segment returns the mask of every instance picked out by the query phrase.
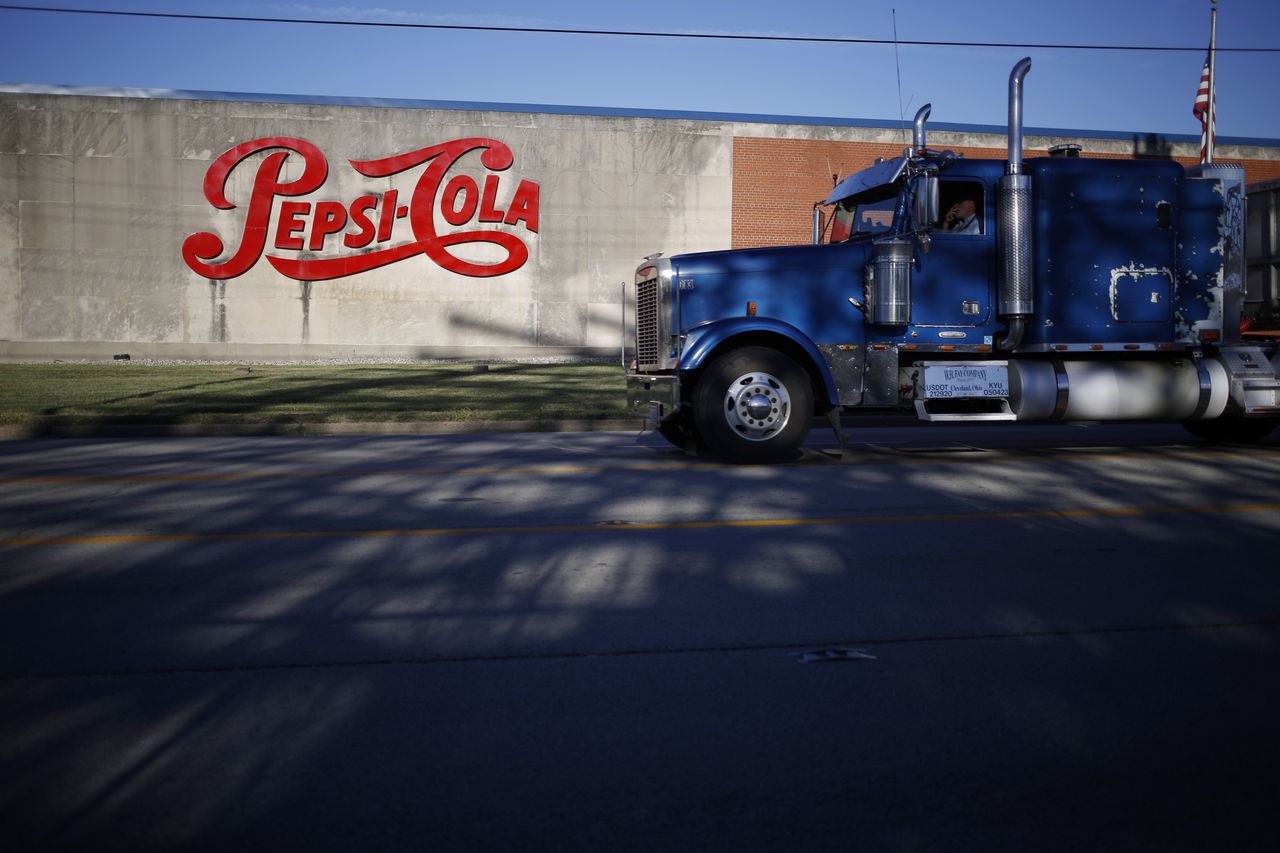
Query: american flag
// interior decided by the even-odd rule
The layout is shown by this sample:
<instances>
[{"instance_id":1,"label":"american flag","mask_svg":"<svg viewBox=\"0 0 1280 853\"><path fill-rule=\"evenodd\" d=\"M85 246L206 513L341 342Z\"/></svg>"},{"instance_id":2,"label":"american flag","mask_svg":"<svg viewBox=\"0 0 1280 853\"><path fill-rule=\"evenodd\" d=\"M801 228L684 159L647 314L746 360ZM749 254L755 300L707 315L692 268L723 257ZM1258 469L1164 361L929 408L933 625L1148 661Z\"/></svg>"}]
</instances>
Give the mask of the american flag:
<instances>
[{"instance_id":1,"label":"american flag","mask_svg":"<svg viewBox=\"0 0 1280 853\"><path fill-rule=\"evenodd\" d=\"M1193 106L1193 115L1199 119L1202 125L1201 146L1201 163L1208 162L1212 126L1212 138L1216 143L1216 96L1211 107L1210 82L1210 61L1207 56L1201 74L1199 86Z\"/></svg>"}]
</instances>

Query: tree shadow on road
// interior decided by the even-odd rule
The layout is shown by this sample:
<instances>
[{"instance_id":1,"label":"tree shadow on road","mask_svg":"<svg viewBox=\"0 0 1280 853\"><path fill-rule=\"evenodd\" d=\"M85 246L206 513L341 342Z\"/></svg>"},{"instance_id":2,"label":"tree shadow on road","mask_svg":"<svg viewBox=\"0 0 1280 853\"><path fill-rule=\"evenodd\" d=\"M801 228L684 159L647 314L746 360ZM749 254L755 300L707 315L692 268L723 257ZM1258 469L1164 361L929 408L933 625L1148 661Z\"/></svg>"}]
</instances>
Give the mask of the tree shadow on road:
<instances>
[{"instance_id":1,"label":"tree shadow on road","mask_svg":"<svg viewBox=\"0 0 1280 853\"><path fill-rule=\"evenodd\" d=\"M1274 505L1280 469L1275 439L1255 450L1205 448L1156 437L1143 448L1066 441L953 453L921 432L835 460L810 452L794 465L725 467L625 434L406 438L44 442L4 448L9 473L6 535L76 540L3 547L0 606L5 734L0 773L0 813L25 845L87 847L105 837L126 848L387 847L418 839L440 849L520 847L537 830L571 847L674 845L689 831L709 850L783 844L796 833L818 845L856 830L874 846L911 848L911 838L980 840L1004 812L1006 837L1032 842L1046 825L1067 845L1085 840L1074 810L1110 797L1105 824L1141 840L1203 839L1194 827L1176 838L1157 828L1170 803L1191 800L1253 832L1265 790L1223 792L1186 776L1238 742L1233 731L1193 732L1159 709L1174 700L1211 713L1228 690L1244 731L1261 731L1277 688L1254 679L1275 661L1277 512L1231 509ZM1101 763L1162 755L1183 750L1146 797L1127 770L1087 782ZM859 644L877 658L863 663L798 667L797 650ZM1026 778L968 776L993 743L1024 759ZM949 786L1004 805L976 812L966 796L925 815L911 803ZM1144 659L1169 652L1151 639L1172 632L1184 661ZM1241 772L1276 755L1262 744ZM1204 684L1178 683L1179 672L1201 673ZM843 805L813 802L824 790Z\"/></svg>"}]
</instances>

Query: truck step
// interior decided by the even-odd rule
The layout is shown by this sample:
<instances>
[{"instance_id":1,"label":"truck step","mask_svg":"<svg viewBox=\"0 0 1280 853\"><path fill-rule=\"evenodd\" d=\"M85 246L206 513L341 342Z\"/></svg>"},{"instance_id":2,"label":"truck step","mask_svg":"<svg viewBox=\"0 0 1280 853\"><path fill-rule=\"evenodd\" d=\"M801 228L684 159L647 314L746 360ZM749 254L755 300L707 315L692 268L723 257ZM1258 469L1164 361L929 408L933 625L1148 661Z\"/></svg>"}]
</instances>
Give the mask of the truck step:
<instances>
[{"instance_id":1,"label":"truck step","mask_svg":"<svg viewBox=\"0 0 1280 853\"><path fill-rule=\"evenodd\" d=\"M916 399L915 406L918 418L923 421L937 422L978 421L1013 421L1017 419L1016 415L1009 406L1007 399L999 398L950 398L948 399Z\"/></svg>"}]
</instances>

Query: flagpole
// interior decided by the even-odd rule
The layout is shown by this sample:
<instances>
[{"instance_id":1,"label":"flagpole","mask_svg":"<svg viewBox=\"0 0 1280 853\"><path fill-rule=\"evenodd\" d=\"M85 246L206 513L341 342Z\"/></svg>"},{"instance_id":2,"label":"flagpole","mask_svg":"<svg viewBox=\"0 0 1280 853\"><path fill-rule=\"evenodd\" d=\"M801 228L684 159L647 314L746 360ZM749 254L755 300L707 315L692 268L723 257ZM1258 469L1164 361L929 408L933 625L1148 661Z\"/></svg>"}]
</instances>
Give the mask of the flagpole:
<instances>
[{"instance_id":1,"label":"flagpole","mask_svg":"<svg viewBox=\"0 0 1280 853\"><path fill-rule=\"evenodd\" d=\"M1208 54L1209 73L1208 84L1208 104L1207 108L1208 116L1205 152L1205 163L1212 163L1216 121L1215 110L1215 57L1217 0L1212 0L1211 19L1211 37Z\"/></svg>"}]
</instances>

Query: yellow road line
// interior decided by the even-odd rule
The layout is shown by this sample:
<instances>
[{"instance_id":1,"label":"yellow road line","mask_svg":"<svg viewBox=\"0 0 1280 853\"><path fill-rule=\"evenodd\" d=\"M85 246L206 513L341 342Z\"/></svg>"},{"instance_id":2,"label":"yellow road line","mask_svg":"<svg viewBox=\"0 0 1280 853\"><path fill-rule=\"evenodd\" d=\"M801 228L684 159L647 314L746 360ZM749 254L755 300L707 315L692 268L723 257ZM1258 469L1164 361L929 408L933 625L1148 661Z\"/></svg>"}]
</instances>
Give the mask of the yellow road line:
<instances>
[{"instance_id":1,"label":"yellow road line","mask_svg":"<svg viewBox=\"0 0 1280 853\"><path fill-rule=\"evenodd\" d=\"M354 479L364 477L438 477L474 475L611 473L718 470L744 470L740 466L714 463L668 463L662 464L579 466L471 467L451 469L383 469L343 471L279 471L201 474L109 475L36 475L0 478L0 485L68 485L242 482L269 479ZM1162 453L1155 449L1141 449L1135 452L1090 453L1089 448L1043 452L1025 449L972 450L939 448L922 451L891 451L911 456L889 456L886 451L862 452L861 458L830 461L833 466L851 467L991 463L1018 464L1059 461L1113 461L1119 459L1169 458L1180 459L1280 459L1280 452L1264 450L1246 451L1177 451ZM812 463L795 463L775 466L781 468L818 468Z\"/></svg>"},{"instance_id":2,"label":"yellow road line","mask_svg":"<svg viewBox=\"0 0 1280 853\"><path fill-rule=\"evenodd\" d=\"M1222 505L1129 507L977 513L941 513L851 516L844 517L612 523L608 522L546 525L348 530L259 531L216 533L190 533L0 538L1 547L65 545L186 543L236 541L316 540L353 538L424 537L493 535L524 535L570 533L635 532L682 530L738 529L914 523L1005 521L1049 519L1114 518L1166 515L1226 514L1280 511L1280 503Z\"/></svg>"}]
</instances>

